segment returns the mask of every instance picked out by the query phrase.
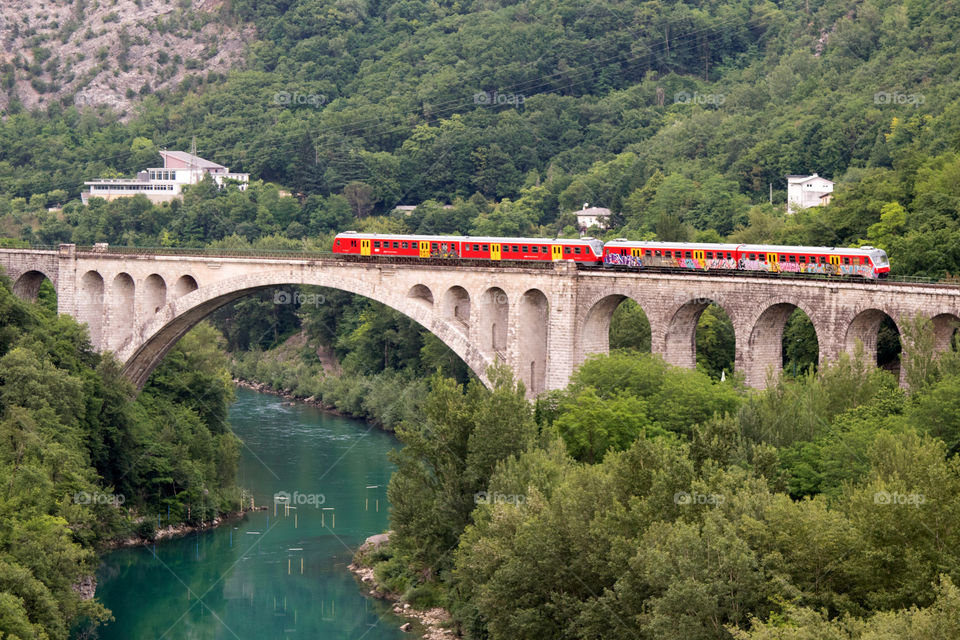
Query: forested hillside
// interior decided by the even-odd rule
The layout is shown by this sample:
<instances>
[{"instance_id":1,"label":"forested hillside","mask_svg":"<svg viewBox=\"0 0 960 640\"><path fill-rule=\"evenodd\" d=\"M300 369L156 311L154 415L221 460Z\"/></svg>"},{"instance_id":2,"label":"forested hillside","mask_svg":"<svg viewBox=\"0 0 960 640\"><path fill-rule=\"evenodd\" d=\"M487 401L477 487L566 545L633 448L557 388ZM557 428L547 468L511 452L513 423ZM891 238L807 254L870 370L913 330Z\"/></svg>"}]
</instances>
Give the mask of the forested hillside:
<instances>
[{"instance_id":1,"label":"forested hillside","mask_svg":"<svg viewBox=\"0 0 960 640\"><path fill-rule=\"evenodd\" d=\"M92 352L85 329L66 316L57 316L49 300L37 305L15 299L7 279L0 281L0 636L7 638L66 639L71 629L85 628L110 617L102 605L91 598L90 581L98 563L97 550L110 540L135 536L151 539L160 524L208 522L223 511L239 507L240 494L234 480L239 443L224 421L232 390L213 328L205 327L185 338L166 359L138 398L112 358Z\"/></svg>"},{"instance_id":2,"label":"forested hillside","mask_svg":"<svg viewBox=\"0 0 960 640\"><path fill-rule=\"evenodd\" d=\"M278 231L294 238L358 225L354 218L390 212L396 204L464 202L453 214L429 206L402 227L428 231L552 233L571 224L566 214L588 202L621 212L626 235L652 233L668 239L725 236L741 239L850 245L864 238L890 250L897 272L937 276L957 272L957 146L960 142L956 7L951 2L706 2L454 4L298 1L292 2L233 2L234 17L257 25L259 39L250 45L246 71L204 76L144 98L138 116L124 126L107 111L54 105L42 112L7 112L0 128L0 211L8 231L44 243L70 239L76 226L91 229L75 239L148 244L209 242L237 233L249 238ZM195 135L200 154L303 195L279 206L233 201L195 213L194 228L183 228L176 211L150 213L147 220L129 221L131 204L112 205L96 215L70 208L50 214L45 208L75 199L84 178L131 173L157 161L156 148L188 149ZM772 183L775 203L785 202L784 174L815 171L840 182L832 205L787 218L765 204Z\"/></svg>"}]
</instances>

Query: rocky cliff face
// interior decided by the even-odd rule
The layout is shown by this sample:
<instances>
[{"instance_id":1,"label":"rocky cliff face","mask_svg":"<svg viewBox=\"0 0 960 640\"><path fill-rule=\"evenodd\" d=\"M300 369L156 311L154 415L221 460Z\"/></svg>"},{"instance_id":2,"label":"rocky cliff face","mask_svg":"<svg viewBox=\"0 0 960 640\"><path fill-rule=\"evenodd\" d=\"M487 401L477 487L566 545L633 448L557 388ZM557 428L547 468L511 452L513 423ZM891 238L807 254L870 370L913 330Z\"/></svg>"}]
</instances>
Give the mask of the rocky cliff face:
<instances>
[{"instance_id":1,"label":"rocky cliff face","mask_svg":"<svg viewBox=\"0 0 960 640\"><path fill-rule=\"evenodd\" d=\"M133 112L132 105L141 97L159 89L175 87L185 81L227 71L242 64L245 43L254 39L254 27L234 22L223 0L3 0L0 4L0 112L6 109L14 99L27 108L43 107L58 102L80 106L108 105L129 117Z\"/></svg>"}]
</instances>

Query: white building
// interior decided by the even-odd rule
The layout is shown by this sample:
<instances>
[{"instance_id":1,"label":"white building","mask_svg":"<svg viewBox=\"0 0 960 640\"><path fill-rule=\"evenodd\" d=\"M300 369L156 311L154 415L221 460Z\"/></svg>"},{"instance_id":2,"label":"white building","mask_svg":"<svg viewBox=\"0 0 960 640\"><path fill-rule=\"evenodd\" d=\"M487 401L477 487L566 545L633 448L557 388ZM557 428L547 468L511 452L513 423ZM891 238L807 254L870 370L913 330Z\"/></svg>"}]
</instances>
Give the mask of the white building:
<instances>
[{"instance_id":1,"label":"white building","mask_svg":"<svg viewBox=\"0 0 960 640\"><path fill-rule=\"evenodd\" d=\"M787 200L788 204L788 211L792 211L827 204L830 200L829 194L832 194L835 183L815 173L811 175L790 175L786 176L788 188Z\"/></svg>"},{"instance_id":2,"label":"white building","mask_svg":"<svg viewBox=\"0 0 960 640\"><path fill-rule=\"evenodd\" d=\"M583 209L576 212L577 222L578 228L585 230L595 226L601 229L607 228L612 213L610 209L599 207L590 207L585 203Z\"/></svg>"},{"instance_id":3,"label":"white building","mask_svg":"<svg viewBox=\"0 0 960 640\"><path fill-rule=\"evenodd\" d=\"M240 182L240 190L245 190L249 182L249 173L231 173L228 168L188 153L179 151L159 151L165 166L140 171L134 179L102 179L84 182L89 190L81 192L82 202L87 205L90 198L97 197L110 201L117 198L144 195L153 203L167 202L182 196L182 186L199 183L206 175L210 175L217 185L222 187L228 179Z\"/></svg>"}]
</instances>

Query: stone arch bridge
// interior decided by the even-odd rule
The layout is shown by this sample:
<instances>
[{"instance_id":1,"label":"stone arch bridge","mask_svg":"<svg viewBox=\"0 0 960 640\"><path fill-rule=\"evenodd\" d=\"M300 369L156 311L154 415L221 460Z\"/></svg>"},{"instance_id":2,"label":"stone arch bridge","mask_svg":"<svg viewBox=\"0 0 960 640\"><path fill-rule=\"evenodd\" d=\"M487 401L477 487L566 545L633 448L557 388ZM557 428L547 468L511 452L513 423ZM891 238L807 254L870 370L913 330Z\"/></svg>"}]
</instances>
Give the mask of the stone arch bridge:
<instances>
[{"instance_id":1,"label":"stone arch bridge","mask_svg":"<svg viewBox=\"0 0 960 640\"><path fill-rule=\"evenodd\" d=\"M456 352L485 383L487 368L499 360L507 363L524 382L530 395L565 387L573 370L592 353L607 352L611 314L624 299L632 298L644 311L651 325L652 350L673 365L693 367L695 363L695 328L701 312L713 301L732 319L736 341L735 367L752 387L764 387L770 369L780 370L783 327L796 308L804 310L816 329L821 359L834 359L861 341L868 353L875 353L879 326L887 315L897 324L918 313L933 319L939 348L947 348L960 317L960 286L877 283L699 274L651 274L578 269L572 262L560 261L539 268L359 263L328 256L208 255L201 250L151 253L98 246L86 251L65 243L56 250L0 249L0 266L13 281L15 294L34 299L44 278L49 279L57 291L59 311L87 324L94 348L113 352L124 365L124 372L139 388L177 340L215 309L258 290L281 288L275 296L276 304L293 302L289 285L322 285L366 296L401 312L425 327Z\"/></svg>"}]
</instances>

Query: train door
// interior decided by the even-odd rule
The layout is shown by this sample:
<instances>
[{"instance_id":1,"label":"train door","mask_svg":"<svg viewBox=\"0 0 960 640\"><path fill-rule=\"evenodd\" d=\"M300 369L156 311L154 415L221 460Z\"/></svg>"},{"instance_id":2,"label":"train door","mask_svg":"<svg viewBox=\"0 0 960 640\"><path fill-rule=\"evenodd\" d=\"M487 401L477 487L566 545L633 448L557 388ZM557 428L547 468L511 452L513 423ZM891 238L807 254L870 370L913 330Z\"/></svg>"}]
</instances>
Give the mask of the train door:
<instances>
[{"instance_id":1,"label":"train door","mask_svg":"<svg viewBox=\"0 0 960 640\"><path fill-rule=\"evenodd\" d=\"M490 245L490 258L493 260L501 260L501 246L498 242Z\"/></svg>"},{"instance_id":2,"label":"train door","mask_svg":"<svg viewBox=\"0 0 960 640\"><path fill-rule=\"evenodd\" d=\"M779 271L779 258L778 254L774 253L767 253L767 262L769 271L775 272Z\"/></svg>"},{"instance_id":3,"label":"train door","mask_svg":"<svg viewBox=\"0 0 960 640\"><path fill-rule=\"evenodd\" d=\"M703 250L694 250L693 253L693 258L696 262L699 268L703 268L705 264L705 255Z\"/></svg>"},{"instance_id":4,"label":"train door","mask_svg":"<svg viewBox=\"0 0 960 640\"><path fill-rule=\"evenodd\" d=\"M367 256L371 255L371 243L370 239L361 239L361 255Z\"/></svg>"},{"instance_id":5,"label":"train door","mask_svg":"<svg viewBox=\"0 0 960 640\"><path fill-rule=\"evenodd\" d=\"M562 260L562 246L556 244L551 246L551 260Z\"/></svg>"},{"instance_id":6,"label":"train door","mask_svg":"<svg viewBox=\"0 0 960 640\"><path fill-rule=\"evenodd\" d=\"M630 251L631 256L635 258L640 258L641 256L641 251L643 251L639 248L631 248Z\"/></svg>"},{"instance_id":7,"label":"train door","mask_svg":"<svg viewBox=\"0 0 960 640\"><path fill-rule=\"evenodd\" d=\"M829 263L831 266L831 272L836 273L840 273L841 256L835 255L829 255L828 258Z\"/></svg>"},{"instance_id":8,"label":"train door","mask_svg":"<svg viewBox=\"0 0 960 640\"><path fill-rule=\"evenodd\" d=\"M419 257L422 258L430 258L430 241L418 241Z\"/></svg>"}]
</instances>

